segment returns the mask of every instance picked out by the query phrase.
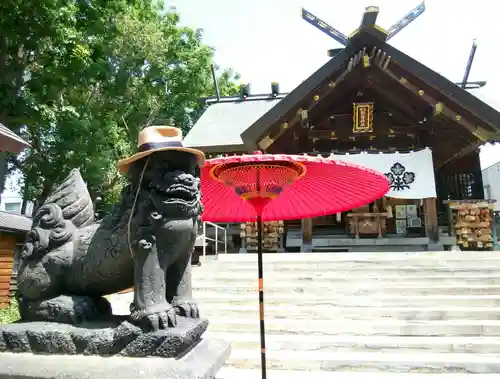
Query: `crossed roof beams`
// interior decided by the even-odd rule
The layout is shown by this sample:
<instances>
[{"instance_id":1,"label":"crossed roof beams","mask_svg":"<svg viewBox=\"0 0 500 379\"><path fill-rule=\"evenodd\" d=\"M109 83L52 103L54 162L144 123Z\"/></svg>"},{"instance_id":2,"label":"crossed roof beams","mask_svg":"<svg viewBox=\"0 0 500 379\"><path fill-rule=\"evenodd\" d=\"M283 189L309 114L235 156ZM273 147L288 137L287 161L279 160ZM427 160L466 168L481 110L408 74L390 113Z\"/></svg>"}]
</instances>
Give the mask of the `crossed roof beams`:
<instances>
[{"instance_id":1,"label":"crossed roof beams","mask_svg":"<svg viewBox=\"0 0 500 379\"><path fill-rule=\"evenodd\" d=\"M462 126L478 139L483 142L496 138L496 133L491 132L452 110L441 101L439 101L404 77L396 74L392 71L390 67L393 63L390 55L379 49L373 47L368 54L366 47L361 49L350 58L345 68L336 76L325 85L319 87L314 93L308 103L296 108L284 117L285 121L281 123L278 131L267 135L258 142L259 148L266 150L289 129L295 127L299 124L303 126L307 126L308 120L308 114L323 101L343 82L355 72L364 69L369 69L372 65L384 73L386 77L397 83L407 91L422 100L431 107L434 111L432 116L438 119L443 119Z\"/></svg>"}]
</instances>

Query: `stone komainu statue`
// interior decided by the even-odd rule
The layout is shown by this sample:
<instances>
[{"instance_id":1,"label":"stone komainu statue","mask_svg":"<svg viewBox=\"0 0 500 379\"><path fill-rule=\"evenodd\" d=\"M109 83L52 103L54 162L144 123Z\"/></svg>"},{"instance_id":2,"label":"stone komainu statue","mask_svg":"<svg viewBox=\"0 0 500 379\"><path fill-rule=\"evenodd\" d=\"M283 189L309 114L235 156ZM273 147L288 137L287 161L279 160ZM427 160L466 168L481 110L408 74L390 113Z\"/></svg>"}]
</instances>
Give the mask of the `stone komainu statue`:
<instances>
[{"instance_id":1,"label":"stone komainu statue","mask_svg":"<svg viewBox=\"0 0 500 379\"><path fill-rule=\"evenodd\" d=\"M34 216L33 225L22 253L18 281L18 297L22 319L26 321L46 320L67 323L77 323L103 317L111 312L110 304L103 296L133 287L135 292L131 310L131 322L153 331L177 325L177 316L199 318L198 305L192 300L191 266L190 262L201 211L199 168L204 162L204 155L200 151L183 147L181 131L177 128L162 126L152 126L141 131L139 138L139 153L118 162L119 169L128 175L129 185L123 189L120 203L114 207L112 214L95 223L93 205L85 184L78 170L73 170L68 177L47 199Z\"/></svg>"}]
</instances>

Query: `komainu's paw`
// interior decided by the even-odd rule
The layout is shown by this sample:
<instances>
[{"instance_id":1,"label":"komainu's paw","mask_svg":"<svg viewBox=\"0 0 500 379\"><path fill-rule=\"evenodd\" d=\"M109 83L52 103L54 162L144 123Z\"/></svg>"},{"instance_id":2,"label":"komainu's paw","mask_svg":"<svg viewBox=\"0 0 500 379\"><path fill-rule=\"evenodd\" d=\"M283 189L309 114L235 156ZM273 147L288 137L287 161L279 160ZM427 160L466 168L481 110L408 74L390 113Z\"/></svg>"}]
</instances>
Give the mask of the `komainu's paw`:
<instances>
[{"instance_id":1,"label":"komainu's paw","mask_svg":"<svg viewBox=\"0 0 500 379\"><path fill-rule=\"evenodd\" d=\"M87 320L88 321L108 317L111 313L111 305L105 298L93 298L85 296L68 296L62 295L41 301L28 301L24 300L20 301L20 312L23 320L36 321L47 321L64 323L77 324Z\"/></svg>"},{"instance_id":2,"label":"komainu's paw","mask_svg":"<svg viewBox=\"0 0 500 379\"><path fill-rule=\"evenodd\" d=\"M145 331L157 331L159 330L177 326L177 318L176 309L168 303L162 303L164 304L159 304L143 309L136 309L132 303L131 308L131 321Z\"/></svg>"},{"instance_id":3,"label":"komainu's paw","mask_svg":"<svg viewBox=\"0 0 500 379\"><path fill-rule=\"evenodd\" d=\"M198 305L194 300L178 300L173 303L174 308L175 308L178 315L181 316L189 318L196 318L194 319L200 318L200 314L199 310Z\"/></svg>"}]
</instances>

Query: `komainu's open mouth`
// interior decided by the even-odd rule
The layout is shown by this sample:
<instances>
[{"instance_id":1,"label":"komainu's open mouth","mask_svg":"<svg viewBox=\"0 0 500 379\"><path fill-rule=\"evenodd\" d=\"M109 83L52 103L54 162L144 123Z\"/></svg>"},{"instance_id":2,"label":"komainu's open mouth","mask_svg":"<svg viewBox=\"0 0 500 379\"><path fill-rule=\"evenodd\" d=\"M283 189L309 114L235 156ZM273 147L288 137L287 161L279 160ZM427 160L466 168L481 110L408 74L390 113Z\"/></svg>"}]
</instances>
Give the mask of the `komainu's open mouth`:
<instances>
[{"instance_id":1,"label":"komainu's open mouth","mask_svg":"<svg viewBox=\"0 0 500 379\"><path fill-rule=\"evenodd\" d=\"M169 199L190 202L197 199L197 191L191 186L186 186L183 184L174 184L169 187L164 191L164 195L166 195Z\"/></svg>"},{"instance_id":2,"label":"komainu's open mouth","mask_svg":"<svg viewBox=\"0 0 500 379\"><path fill-rule=\"evenodd\" d=\"M152 193L155 202L159 202L168 205L182 205L190 207L197 206L200 200L199 185L199 180L191 176L188 178L184 177L183 180L178 177L171 181L159 184L150 182L149 187Z\"/></svg>"}]
</instances>

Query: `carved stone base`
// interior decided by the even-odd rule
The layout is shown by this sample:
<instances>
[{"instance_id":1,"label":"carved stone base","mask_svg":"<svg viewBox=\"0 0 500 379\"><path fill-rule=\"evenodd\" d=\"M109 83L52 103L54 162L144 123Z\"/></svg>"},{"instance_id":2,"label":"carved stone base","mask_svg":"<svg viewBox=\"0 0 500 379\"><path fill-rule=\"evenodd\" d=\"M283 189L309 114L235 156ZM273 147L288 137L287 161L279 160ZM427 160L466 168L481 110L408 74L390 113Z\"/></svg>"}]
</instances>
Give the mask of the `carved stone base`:
<instances>
[{"instance_id":1,"label":"carved stone base","mask_svg":"<svg viewBox=\"0 0 500 379\"><path fill-rule=\"evenodd\" d=\"M39 355L27 353L0 353L0 379L13 378L36 379L68 378L77 379L99 378L112 379L138 378L159 379L213 379L230 355L230 344L221 340L202 339L193 349L179 359L151 358L106 357L74 355Z\"/></svg>"},{"instance_id":2,"label":"carved stone base","mask_svg":"<svg viewBox=\"0 0 500 379\"><path fill-rule=\"evenodd\" d=\"M146 333L136 326L126 321L124 317L115 316L109 320L83 323L78 325L44 322L22 322L4 325L0 325L0 352L32 353L73 355L78 354L108 356L145 357L152 356L156 357L171 358L179 357L199 342L208 325L208 320L179 317L179 326L170 329Z\"/></svg>"}]
</instances>

